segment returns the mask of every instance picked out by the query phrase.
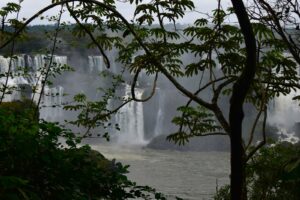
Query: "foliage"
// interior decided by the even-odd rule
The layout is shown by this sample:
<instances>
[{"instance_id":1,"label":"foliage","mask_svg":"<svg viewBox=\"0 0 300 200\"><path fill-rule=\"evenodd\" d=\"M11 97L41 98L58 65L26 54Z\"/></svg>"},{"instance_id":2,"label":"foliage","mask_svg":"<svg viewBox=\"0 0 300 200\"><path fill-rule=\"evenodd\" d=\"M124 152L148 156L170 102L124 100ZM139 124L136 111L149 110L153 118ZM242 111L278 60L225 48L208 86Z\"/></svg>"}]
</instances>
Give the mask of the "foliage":
<instances>
[{"instance_id":1,"label":"foliage","mask_svg":"<svg viewBox=\"0 0 300 200\"><path fill-rule=\"evenodd\" d=\"M197 136L202 136L206 134L204 133L211 132L215 132L221 129L221 127L215 124L215 120L213 118L213 114L209 112L205 109L201 107L196 108L192 107L184 106L179 108L178 107L178 111L182 112L182 116L175 117L172 121L176 125L180 126L180 131L177 132L168 136L167 138L168 140L172 140L179 144L179 145L183 145L187 142L189 142L189 138L191 138Z\"/></svg>"},{"instance_id":2,"label":"foliage","mask_svg":"<svg viewBox=\"0 0 300 200\"><path fill-rule=\"evenodd\" d=\"M126 176L128 166L124 166L120 163L108 160L98 152L94 151L88 145L77 147L79 141L72 132L57 125L57 124L44 121L33 120L30 114L33 111L24 107L22 112L14 110L24 105L19 102L13 102L0 107L0 114L0 199L13 200L20 199L75 199L119 199L137 198L148 199L165 199L160 193L156 193L154 189L146 186L138 186L133 182L129 181Z\"/></svg>"},{"instance_id":3,"label":"foliage","mask_svg":"<svg viewBox=\"0 0 300 200\"><path fill-rule=\"evenodd\" d=\"M248 173L249 188L250 192L249 197L252 199L270 199L274 200L279 199L288 199L293 200L293 199L297 200L300 194L299 190L300 180L299 160L300 150L300 145L293 145L289 143L280 143L273 146L269 147L262 148L257 155L255 155L249 164L247 168Z\"/></svg>"},{"instance_id":4,"label":"foliage","mask_svg":"<svg viewBox=\"0 0 300 200\"><path fill-rule=\"evenodd\" d=\"M271 200L277 200L284 199L295 200L299 198L300 172L300 159L299 161L300 148L299 144L283 143L279 143L268 146L261 148L259 152L251 159L247 166L247 173L248 195L249 199L254 200L258 199ZM215 200L225 200L229 199L229 186L223 186L214 197Z\"/></svg>"},{"instance_id":5,"label":"foliage","mask_svg":"<svg viewBox=\"0 0 300 200\"><path fill-rule=\"evenodd\" d=\"M186 11L195 9L193 1L189 0L168 2L157 0L146 3L142 1L126 1L127 6L135 6L133 21L127 21L116 9L116 1L110 0L101 2L84 0L68 5L68 10L73 18L80 23L68 27L59 34L67 44L73 41L80 41L81 45L87 42L86 46L93 49L98 48L103 56L108 52L113 50L118 52L118 61L122 63L128 71L136 74L136 82L142 70L149 74L160 73L164 75L182 92L189 98L194 101L205 109L215 115L216 122L228 135L230 130L227 126L228 122L220 109L219 101L222 96L232 94L231 85L237 81L239 76L244 69L247 55L243 36L240 27L226 23L226 19L235 14L232 8L225 10L220 7L214 9L209 17L199 17L193 24L186 27L179 26L176 21L184 16ZM266 24L256 22L252 24L256 38L258 59L255 80L252 84L246 100L256 106L258 113L271 99L281 94L285 95L298 88L299 78L294 60L285 54L289 47L281 39L275 36L270 27ZM199 89L193 96L194 91L190 91L178 82L174 77L191 78L204 74L210 77L204 81L200 80ZM205 89L211 89L213 94L210 100L203 100L198 94ZM183 63L182 59L186 54L193 55L193 59ZM19 5L14 5L9 12L19 12ZM96 120L100 124L108 118L100 118ZM46 33L51 32L54 28L45 27ZM3 8L3 16L7 16L8 12ZM102 110L103 105L99 102L94 105L99 104ZM48 34L38 33L40 37ZM70 33L76 38L71 40ZM58 4L62 1L52 1ZM177 137L178 140L185 139ZM95 109L96 113L100 109ZM57 20L53 18L48 20Z\"/></svg>"},{"instance_id":6,"label":"foliage","mask_svg":"<svg viewBox=\"0 0 300 200\"><path fill-rule=\"evenodd\" d=\"M97 133L97 137L102 137L109 141L110 137L108 130L113 125L110 120L113 113L118 111L120 109L110 110L108 109L109 105L112 101L126 101L121 106L131 101L131 99L126 99L117 96L116 94L118 89L124 81L121 75L115 75L110 73L106 71L104 71L99 74L104 80L104 81L108 80L111 82L106 85L111 85L111 87L103 88L98 88L103 94L101 99L97 101L92 101L88 99L86 95L81 93L77 94L73 97L74 102L64 106L64 110L75 111L80 111L75 120L67 122L78 127L84 127L88 130L82 135L83 138L93 135L90 133L90 129L102 127L103 134ZM114 123L114 128L120 131L119 125Z\"/></svg>"},{"instance_id":7,"label":"foliage","mask_svg":"<svg viewBox=\"0 0 300 200\"><path fill-rule=\"evenodd\" d=\"M118 52L118 61L122 63L128 71L135 74L135 78L132 82L137 81L141 71L151 74L160 73L166 76L175 86L179 90L197 104L187 107L197 112L193 117L187 118L183 108L181 118L177 117L172 121L180 127L177 136L173 137L176 133L172 134L169 139L181 144L187 142L187 138L218 132L229 134L229 123L220 108L220 99L224 96L230 96L232 92L232 84L236 82L239 76L244 69L246 60L246 48L243 44L244 39L240 28L235 25L226 23L226 19L230 18L234 13L232 8L225 10L218 8L212 11L210 18L198 18L193 25L181 26L174 22L183 17L185 12L194 9L193 1L173 1L169 3L157 0L147 3L137 0L134 15L134 20L129 22L122 18L122 14L115 10L115 1L104 1L103 3L81 2L72 5L69 10L82 24L74 25L72 32L75 37L84 38L90 33L95 38L86 46L94 48L97 44L108 53L112 49ZM245 100L254 105L259 113L273 98L281 94L285 95L298 88L299 78L294 60L284 54L288 47L278 39L267 25L258 23L252 23L258 46L256 51L258 55L255 78ZM182 131L182 125L179 121L186 122L190 120L191 124L195 116L200 116L204 113L210 113L215 116L209 118L215 121L214 128L204 129L200 125L192 128L194 134L187 134ZM187 78L200 77L210 77L205 79L200 78L199 89L195 91L189 90L177 81L174 77ZM212 94L208 101L199 95L204 90L211 90ZM182 58L187 54L192 56L187 62L183 62ZM97 124L104 122L108 119L98 117ZM196 108L201 105L201 112ZM133 1L127 2L129 7ZM155 25L156 19L159 23ZM209 123L204 124L209 127Z\"/></svg>"},{"instance_id":8,"label":"foliage","mask_svg":"<svg viewBox=\"0 0 300 200\"><path fill-rule=\"evenodd\" d=\"M13 114L14 115L19 116L23 115L27 117L28 119L36 121L39 119L35 118L33 110L34 108L34 104L29 100L25 99L21 101L6 102L2 102L0 105L0 108L4 110L9 114ZM3 130L5 130L4 128Z\"/></svg>"},{"instance_id":9,"label":"foliage","mask_svg":"<svg viewBox=\"0 0 300 200\"><path fill-rule=\"evenodd\" d=\"M214 195L214 200L230 200L230 186L228 185L226 185L222 187L216 192L218 193Z\"/></svg>"},{"instance_id":10,"label":"foliage","mask_svg":"<svg viewBox=\"0 0 300 200\"><path fill-rule=\"evenodd\" d=\"M139 0L124 1L130 6L135 6L135 11L131 21L126 20L124 16L116 10L116 1L112 0L97 1L93 0L83 0L67 5L68 10L77 23L71 30L72 34L79 40L88 36L92 39L86 46L98 49L104 58L107 58L106 54L112 50L118 52L117 61L123 65L126 70L133 74L131 93L131 98L122 101L120 108L130 100L139 101L144 101L148 99L136 99L134 91L141 72L148 74L162 74L182 93L188 98L186 106L180 107L181 117L175 117L173 122L180 126L180 130L169 137L169 139L181 144L188 142L188 138L195 136L211 135L220 133L229 135L232 143L232 162L238 170L232 172L232 180L236 180L237 193L242 191L244 166L247 161L265 143L265 139L252 149L246 149L254 142L250 139L247 146L243 146L242 137L243 104L245 100L254 106L257 113L256 117L249 132L250 138L253 138L253 132L263 112L264 114L264 128L266 123L268 103L277 96L289 94L293 90L300 89L296 62L299 55L291 46L295 46L293 42L278 31L280 37L276 36L273 31L274 25L255 23L251 25L242 1L232 1L233 8L225 10L220 5L203 19L200 15L193 25L178 28L176 21L184 17L186 12L196 8L191 0L173 1L167 1L155 0L147 2ZM96 102L90 102L81 94L75 96L75 105L68 105L65 109L81 111L78 119L74 124L91 128L105 125L116 110L110 111L107 107L109 99L115 95L114 88L102 99ZM229 121L221 107L221 98L228 95L232 96L230 104ZM190 89L180 82L181 78L195 78L199 78L199 83L197 89ZM225 22L234 14L239 20L239 27ZM7 20L15 29L21 25L15 20ZM60 4L61 0L54 0L48 9ZM187 55L191 55L191 59L184 63L182 58ZM200 95L202 91L212 91L206 97ZM285 55L288 50L292 53L292 57ZM55 41L61 23L58 23ZM155 92L156 78L152 86ZM108 67L109 60L104 59ZM281 25L280 20L275 27ZM262 130L263 137L265 138L264 130ZM7 36L12 34L6 31ZM157 25L153 24L157 21Z\"/></svg>"}]
</instances>

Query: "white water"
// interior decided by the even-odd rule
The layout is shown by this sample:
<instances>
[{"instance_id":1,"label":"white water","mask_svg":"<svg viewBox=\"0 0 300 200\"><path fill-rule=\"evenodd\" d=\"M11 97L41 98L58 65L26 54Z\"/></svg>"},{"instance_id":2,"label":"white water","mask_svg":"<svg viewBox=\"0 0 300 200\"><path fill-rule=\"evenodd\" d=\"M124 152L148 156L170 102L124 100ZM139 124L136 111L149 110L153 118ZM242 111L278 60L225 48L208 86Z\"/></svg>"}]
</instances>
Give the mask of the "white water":
<instances>
[{"instance_id":1,"label":"white water","mask_svg":"<svg viewBox=\"0 0 300 200\"><path fill-rule=\"evenodd\" d=\"M162 91L158 87L157 92L159 96L158 99L159 97L159 106L158 106L159 108L157 114L155 128L154 133L154 137L159 135L162 134L163 134L162 128L163 126L163 122L164 116L163 109L165 102L165 95L163 91Z\"/></svg>"},{"instance_id":2,"label":"white water","mask_svg":"<svg viewBox=\"0 0 300 200\"><path fill-rule=\"evenodd\" d=\"M24 67L25 65L25 61L23 56L17 56L16 59L4 58L6 57L0 56L0 72L3 73L8 72L9 66L10 63L11 65L11 72L16 72L18 67ZM14 86L18 84L28 84L28 82L24 77L20 76L16 76L12 78L10 77L8 80L8 86ZM4 84L6 79L5 77L4 77L0 79L0 82Z\"/></svg>"},{"instance_id":3,"label":"white water","mask_svg":"<svg viewBox=\"0 0 300 200\"><path fill-rule=\"evenodd\" d=\"M24 55L19 55L14 59L6 58L0 55L0 67L1 73L8 72L10 63L11 65L11 71L13 76L8 77L8 87L16 87L17 90L22 85L27 85L35 89L36 94L32 94L32 98L34 96L34 101L38 102L39 96L38 94L41 92L42 81L44 78L40 71L49 65L49 60L46 55L39 54L34 56ZM57 121L58 117L62 117L62 109L60 106L62 102L63 94L63 87L59 86L50 87L46 86L44 96L43 96L41 105L42 107L41 112L41 118L52 121ZM52 64L54 66L61 66L67 64L67 57L54 55L53 57ZM19 91L14 90L12 94L5 95L4 101L11 101L21 99ZM17 69L25 69L26 67L29 73L25 75L19 74L22 70ZM2 77L0 81L4 85L6 81L6 77Z\"/></svg>"},{"instance_id":4,"label":"white water","mask_svg":"<svg viewBox=\"0 0 300 200\"><path fill-rule=\"evenodd\" d=\"M131 101L131 102L122 107L118 113L116 114L115 119L116 122L119 126L121 130L117 138L117 142L121 144L134 145L143 145L147 144L147 142L144 138L144 117L143 106L141 102L137 102ZM126 84L125 89L125 94L124 99L127 99L131 97L131 88L130 86ZM143 94L143 90L139 89L136 88L135 93L136 98L141 99Z\"/></svg>"},{"instance_id":5,"label":"white water","mask_svg":"<svg viewBox=\"0 0 300 200\"><path fill-rule=\"evenodd\" d=\"M105 68L103 57L104 56L88 56L89 70L91 72L100 72L104 70Z\"/></svg>"},{"instance_id":6,"label":"white water","mask_svg":"<svg viewBox=\"0 0 300 200\"><path fill-rule=\"evenodd\" d=\"M300 94L299 90L295 91L293 91L289 94L285 96L284 95L280 95L279 97L275 99L274 104L274 109L270 111L269 119L267 120L271 123L270 124L278 128L279 130L278 134L279 134L282 141L287 141L295 143L300 140L298 139L300 138L295 137L295 133L289 131L294 125L295 123L300 122L300 109L299 102L297 101L292 100L293 98L294 97Z\"/></svg>"},{"instance_id":7,"label":"white water","mask_svg":"<svg viewBox=\"0 0 300 200\"><path fill-rule=\"evenodd\" d=\"M44 96L40 113L40 117L48 121L60 121L62 118L63 120L63 109L62 107L64 90L63 87L60 86L48 88L50 87L46 86L44 90Z\"/></svg>"},{"instance_id":8,"label":"white water","mask_svg":"<svg viewBox=\"0 0 300 200\"><path fill-rule=\"evenodd\" d=\"M118 134L117 141L119 144L138 145L144 145L150 142L144 139L144 118L143 103L131 102L122 108L115 118L115 122L119 124L121 130ZM296 122L300 122L300 108L297 102L291 100L292 98L300 93L299 91L293 92L286 96L281 96L275 100L275 104L274 109L270 111L269 122L280 129L279 134L283 136L284 140L297 141L292 132L287 131ZM11 66L12 72L17 72L18 67L23 68L27 67L29 71L29 75L25 77L21 76L16 76L8 79L8 85L17 87L22 84L30 85L32 87L37 86L36 92L39 93L41 89L41 77L40 69L50 64L45 55L37 55L33 56L23 55L19 55L14 59L12 60ZM45 94L42 101L42 107L41 117L47 120L54 121L63 117L62 109L61 105L63 101L63 87L59 86L45 87ZM156 119L153 137L162 134L162 130L164 118L164 111L163 109L166 97L164 92L157 88L159 95L159 103L158 110L153 110L156 114ZM105 67L102 56L88 56L88 60L90 72L98 72L103 71ZM8 70L10 59L0 56L0 69L2 73ZM53 62L62 65L67 64L67 56L53 56ZM10 101L21 98L17 91L10 95L6 95L5 101ZM124 98L130 98L130 89L129 85L126 85ZM136 94L137 98L141 98L144 90L136 89ZM1 78L0 82L5 83L5 78ZM35 102L38 98L37 94L35 96ZM115 69L114 65L111 69Z\"/></svg>"},{"instance_id":9,"label":"white water","mask_svg":"<svg viewBox=\"0 0 300 200\"><path fill-rule=\"evenodd\" d=\"M289 131L295 124L296 123L300 122L300 102L298 101L293 100L293 97L298 96L300 95L300 91L298 88L296 91L292 90L289 94L285 95L281 95L274 100L274 105L273 109L271 109L270 113L272 113L268 116L268 120L270 124L278 128L280 137L279 137L282 141L286 141L290 142L295 143L299 141L299 138L295 137L295 133L290 131ZM287 57L291 57L293 56L289 53L285 53L286 58ZM300 75L300 68L298 65L298 78Z\"/></svg>"},{"instance_id":10,"label":"white water","mask_svg":"<svg viewBox=\"0 0 300 200\"><path fill-rule=\"evenodd\" d=\"M300 111L299 102L292 100L295 96L300 94L299 90L295 91L297 92L293 91L287 95L286 96L282 95L275 99L274 105L274 109L272 113L273 114L269 116L270 121L279 126L282 126L289 127L300 121Z\"/></svg>"}]
</instances>

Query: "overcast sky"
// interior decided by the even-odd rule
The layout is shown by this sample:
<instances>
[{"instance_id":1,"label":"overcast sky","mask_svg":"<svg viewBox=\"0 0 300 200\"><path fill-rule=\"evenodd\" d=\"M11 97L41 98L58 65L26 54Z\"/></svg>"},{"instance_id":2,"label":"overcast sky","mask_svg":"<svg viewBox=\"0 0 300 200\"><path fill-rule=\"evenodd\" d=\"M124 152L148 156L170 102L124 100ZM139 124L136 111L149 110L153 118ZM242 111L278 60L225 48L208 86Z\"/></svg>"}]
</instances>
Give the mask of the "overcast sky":
<instances>
[{"instance_id":1,"label":"overcast sky","mask_svg":"<svg viewBox=\"0 0 300 200\"><path fill-rule=\"evenodd\" d=\"M23 17L27 18L31 16L37 12L37 11L50 4L52 0L24 0L21 5L22 5L22 10L19 17ZM197 11L203 12L207 13L216 8L217 4L217 0L194 0L194 3ZM132 15L133 11L132 7L127 4L123 3L118 3L117 6L118 11L124 15L128 19L133 16ZM199 13L195 12L189 12L183 20L179 21L179 23L183 23L187 24L189 23L193 23L196 18L199 17ZM8 2L19 2L19 0L0 0L0 7L3 7ZM229 0L222 0L222 5L223 7L227 7L231 4ZM49 15L53 15L58 12L58 8L52 10L46 13ZM46 23L46 20L42 21L38 19L31 24L37 24ZM69 16L66 13L63 17L64 20L70 20Z\"/></svg>"}]
</instances>

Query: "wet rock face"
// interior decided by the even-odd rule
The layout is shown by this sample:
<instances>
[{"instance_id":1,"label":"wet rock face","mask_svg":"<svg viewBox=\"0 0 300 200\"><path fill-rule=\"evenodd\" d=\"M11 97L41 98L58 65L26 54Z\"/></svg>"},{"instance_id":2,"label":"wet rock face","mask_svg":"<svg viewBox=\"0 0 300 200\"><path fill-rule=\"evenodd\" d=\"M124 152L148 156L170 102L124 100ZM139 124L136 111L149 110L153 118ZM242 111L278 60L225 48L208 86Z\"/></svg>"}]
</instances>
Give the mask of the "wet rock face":
<instances>
[{"instance_id":1,"label":"wet rock face","mask_svg":"<svg viewBox=\"0 0 300 200\"><path fill-rule=\"evenodd\" d=\"M165 150L169 150L190 151L216 151L229 152L230 150L230 144L229 137L227 136L218 136L198 137L192 138L189 143L179 146L180 145L173 143L175 142L170 142L166 140L167 135L160 135L156 137L146 146L149 148Z\"/></svg>"}]
</instances>

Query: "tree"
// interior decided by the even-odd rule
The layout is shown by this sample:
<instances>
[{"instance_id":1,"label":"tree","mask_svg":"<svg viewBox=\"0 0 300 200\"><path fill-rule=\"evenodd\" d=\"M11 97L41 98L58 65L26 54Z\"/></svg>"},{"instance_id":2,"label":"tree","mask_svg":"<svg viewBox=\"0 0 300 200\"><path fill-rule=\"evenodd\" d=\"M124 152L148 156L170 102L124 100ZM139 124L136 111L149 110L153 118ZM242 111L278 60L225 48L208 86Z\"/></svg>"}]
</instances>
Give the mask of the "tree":
<instances>
[{"instance_id":1,"label":"tree","mask_svg":"<svg viewBox=\"0 0 300 200\"><path fill-rule=\"evenodd\" d=\"M251 19L260 21L262 23L271 28L274 32L278 34L282 41L286 44L287 48L292 55L296 62L299 64L300 62L299 36L299 29L300 9L298 0L288 0L278 1L271 2L263 0L255 0L252 2L254 5L248 8Z\"/></svg>"},{"instance_id":2,"label":"tree","mask_svg":"<svg viewBox=\"0 0 300 200\"><path fill-rule=\"evenodd\" d=\"M10 200L35 199L33 200L48 199L72 199L76 200L89 199L112 199L116 200L132 198L151 199L166 199L159 193L155 192L155 190L147 186L139 186L135 183L127 179L126 175L128 166L124 166L118 162L108 160L98 152L93 150L87 145L77 146L80 142L74 133L67 129L57 125L59 124L43 121L39 121L35 114L35 108L29 99L28 101L8 102L2 103L0 107L0 153L1 157L0 166L0 198ZM65 142L59 141L63 138Z\"/></svg>"},{"instance_id":3,"label":"tree","mask_svg":"<svg viewBox=\"0 0 300 200\"><path fill-rule=\"evenodd\" d=\"M168 139L181 144L188 142L190 137L212 135L229 135L231 143L231 199L246 199L245 166L247 162L265 143L265 128L268 102L280 94L287 94L293 89L300 88L298 84L299 78L296 72L296 65L292 58L283 56L284 51L289 50L297 62L293 40L285 38L279 33L281 39L271 30L275 26L282 27L280 23L273 26L267 23L250 23L249 14L253 14L250 9L246 10L243 1L232 1L232 8L223 11L219 0L217 9L212 11L212 16L205 17L199 16L193 26L179 28L176 21L184 16L186 11L194 9L193 1L189 0L176 1L166 0L156 0L148 2L130 0L123 2L135 7L134 20L129 21L120 13L116 10L115 1L107 0L101 2L93 0L57 0L30 18L17 29L11 38L1 44L0 49L5 46L19 35L30 22L44 12L56 6L65 5L77 24L72 31L76 37L89 36L91 40L90 47L96 47L103 56L109 69L110 63L107 54L112 48L117 49L119 54L118 59L127 69L134 74L131 87L131 98L126 101L114 110L104 109L98 105L108 105L97 102L85 102L86 98L76 98L78 104L67 107L71 109L82 109L84 118L79 119L76 124L86 126L89 130L96 125L108 120L110 115L118 111L122 106L131 101L146 101L154 95L158 75L162 74L182 93L190 100L178 110L183 114L175 118L173 122L179 125L179 131L170 135ZM144 99L137 99L135 95L136 84L142 71L155 75L152 92L150 96ZM249 132L249 142L244 142L243 138L242 125L244 116L243 107L245 101L251 103L258 113L252 124L252 128ZM200 78L199 88L194 91L188 89L178 81L178 77L191 78L206 75L204 79ZM257 124L263 113L263 120L262 141L255 148L249 149L253 141L253 135ZM224 108L220 108L220 100L224 94L231 96L229 112L229 117L225 116ZM239 21L239 26L227 24L226 19L234 14ZM194 60L188 63L182 62L181 57L186 54L194 54ZM200 93L206 90L212 91L208 98L204 98ZM263 5L254 7L262 10L265 1L256 1ZM108 97L114 95L113 91ZM111 34L107 34L108 29Z\"/></svg>"},{"instance_id":4,"label":"tree","mask_svg":"<svg viewBox=\"0 0 300 200\"><path fill-rule=\"evenodd\" d=\"M288 142L278 142L262 147L258 153L254 155L246 166L247 170L248 199L254 199L252 200L261 199L270 199L274 200L281 199L286 199L295 200L299 198L299 194L298 187L300 180L300 164L298 156L299 152L299 144L292 144ZM229 184L221 188L214 197L215 200L225 200L230 199Z\"/></svg>"}]
</instances>

